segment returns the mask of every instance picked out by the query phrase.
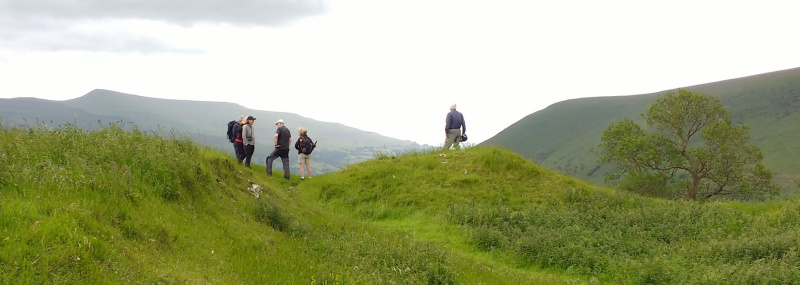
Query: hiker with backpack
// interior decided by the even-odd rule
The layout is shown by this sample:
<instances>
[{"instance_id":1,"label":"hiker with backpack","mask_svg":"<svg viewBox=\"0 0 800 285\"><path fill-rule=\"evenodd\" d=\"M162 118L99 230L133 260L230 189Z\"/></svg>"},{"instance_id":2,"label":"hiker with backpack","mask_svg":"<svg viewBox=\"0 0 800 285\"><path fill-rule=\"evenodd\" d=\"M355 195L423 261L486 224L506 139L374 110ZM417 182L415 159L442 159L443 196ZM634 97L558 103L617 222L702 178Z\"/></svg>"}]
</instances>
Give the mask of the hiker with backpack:
<instances>
[{"instance_id":1,"label":"hiker with backpack","mask_svg":"<svg viewBox=\"0 0 800 285\"><path fill-rule=\"evenodd\" d=\"M301 126L298 130L299 138L295 145L295 149L298 150L298 161L300 165L300 169L301 181L305 180L304 173L304 168L306 169L308 174L308 178L311 179L310 159L310 155L316 146L316 143L312 142L311 138L307 137L307 130Z\"/></svg>"},{"instance_id":2,"label":"hiker with backpack","mask_svg":"<svg viewBox=\"0 0 800 285\"><path fill-rule=\"evenodd\" d=\"M278 127L274 136L275 150L268 156L266 163L266 174L270 176L272 175L272 164L276 158L280 157L283 164L284 172L284 178L288 180L290 179L289 162L289 146L291 143L291 136L290 131L286 128L282 119L280 119L275 123Z\"/></svg>"},{"instance_id":3,"label":"hiker with backpack","mask_svg":"<svg viewBox=\"0 0 800 285\"><path fill-rule=\"evenodd\" d=\"M235 152L236 157L239 164L242 164L246 156L243 140L242 132L243 132L242 128L246 121L246 116L240 116L238 120L232 126L228 126L230 127L233 138L233 144Z\"/></svg>"},{"instance_id":4,"label":"hiker with backpack","mask_svg":"<svg viewBox=\"0 0 800 285\"><path fill-rule=\"evenodd\" d=\"M245 123L242 127L242 135L245 154L245 166L249 168L251 167L250 164L252 156L254 152L255 144L254 132L253 125L256 119L256 118L252 116L248 116Z\"/></svg>"},{"instance_id":5,"label":"hiker with backpack","mask_svg":"<svg viewBox=\"0 0 800 285\"><path fill-rule=\"evenodd\" d=\"M459 143L466 140L466 128L464 118L462 114L456 110L456 104L450 105L450 111L447 115L446 120L446 125L445 129L446 137L444 144L444 149L448 150L453 144L456 150L460 149Z\"/></svg>"}]
</instances>

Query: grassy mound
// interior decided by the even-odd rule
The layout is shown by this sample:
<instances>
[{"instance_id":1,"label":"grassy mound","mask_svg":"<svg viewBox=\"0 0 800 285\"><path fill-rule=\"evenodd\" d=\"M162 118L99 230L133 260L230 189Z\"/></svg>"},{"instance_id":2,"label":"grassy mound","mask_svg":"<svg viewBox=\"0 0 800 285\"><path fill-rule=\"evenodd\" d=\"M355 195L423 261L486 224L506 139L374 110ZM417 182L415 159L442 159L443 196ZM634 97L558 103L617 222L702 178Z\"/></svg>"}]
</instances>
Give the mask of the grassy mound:
<instances>
[{"instance_id":1,"label":"grassy mound","mask_svg":"<svg viewBox=\"0 0 800 285\"><path fill-rule=\"evenodd\" d=\"M278 172L274 178L264 176L263 165L248 169L236 164L235 159L221 152L196 146L193 142L180 136L164 137L135 129L127 131L113 125L107 128L88 132L74 127L21 129L0 127L0 283L108 283L345 284L563 283L577 279L523 270L477 259L437 243L407 235L402 231L382 228L349 215L324 209L304 201L297 187L297 176L286 182ZM323 183L326 176L313 178Z\"/></svg>"},{"instance_id":2,"label":"grassy mound","mask_svg":"<svg viewBox=\"0 0 800 285\"><path fill-rule=\"evenodd\" d=\"M279 173L267 178L261 165L247 170L227 154L197 145L181 136L164 137L135 129L129 132L115 126L89 132L68 126L55 129L0 128L0 283L127 283L390 284L568 284L584 283L663 284L800 284L800 202L796 200L763 203L715 202L706 204L657 200L597 187L543 169L510 152L495 148L471 148L464 152L433 152L383 157L300 183L297 176L286 182Z\"/></svg>"},{"instance_id":3,"label":"grassy mound","mask_svg":"<svg viewBox=\"0 0 800 285\"><path fill-rule=\"evenodd\" d=\"M345 213L385 229L403 231L419 239L455 249L478 260L506 265L513 268L542 270L605 282L631 284L800 284L800 201L758 203L728 202L700 203L658 200L596 187L544 169L506 150L478 147L462 152L432 152L411 154L399 157L385 156L373 161L365 162L301 185L304 199L336 212Z\"/></svg>"}]
</instances>

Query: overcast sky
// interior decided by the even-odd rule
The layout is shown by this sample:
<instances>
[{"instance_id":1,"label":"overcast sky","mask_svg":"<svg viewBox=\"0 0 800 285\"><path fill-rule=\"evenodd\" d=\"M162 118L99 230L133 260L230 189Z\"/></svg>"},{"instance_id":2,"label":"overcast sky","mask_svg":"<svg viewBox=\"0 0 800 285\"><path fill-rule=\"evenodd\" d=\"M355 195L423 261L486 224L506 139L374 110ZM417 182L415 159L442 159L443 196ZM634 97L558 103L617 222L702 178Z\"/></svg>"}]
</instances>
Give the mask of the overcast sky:
<instances>
[{"instance_id":1,"label":"overcast sky","mask_svg":"<svg viewBox=\"0 0 800 285\"><path fill-rule=\"evenodd\" d=\"M405 140L434 145L444 142L444 119L450 105L456 103L465 117L471 141L478 143L489 138L512 123L555 102L573 98L639 94L780 70L800 67L800 1L670 1L398 0L134 0L0 0L0 98L31 97L60 100L75 98L99 88L151 97L232 102L254 109L290 112L320 120L335 122Z\"/></svg>"}]
</instances>

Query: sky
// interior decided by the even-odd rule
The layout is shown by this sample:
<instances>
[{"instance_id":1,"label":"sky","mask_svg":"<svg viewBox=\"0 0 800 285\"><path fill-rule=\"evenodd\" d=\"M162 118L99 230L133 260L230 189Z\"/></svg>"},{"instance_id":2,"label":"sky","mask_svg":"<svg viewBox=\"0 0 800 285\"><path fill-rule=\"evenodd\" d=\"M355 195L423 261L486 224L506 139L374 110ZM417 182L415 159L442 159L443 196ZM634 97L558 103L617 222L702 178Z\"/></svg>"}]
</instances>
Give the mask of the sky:
<instances>
[{"instance_id":1,"label":"sky","mask_svg":"<svg viewBox=\"0 0 800 285\"><path fill-rule=\"evenodd\" d=\"M395 138L431 145L443 144L445 116L453 103L464 114L470 142L483 142L520 119L557 102L576 98L641 94L800 67L799 2L766 0L752 1L667 1L409 0L77 0L0 0L0 98L31 97L55 100L70 100L98 88L150 97L187 100L233 102L252 109L295 113L322 121L336 122Z\"/></svg>"}]
</instances>

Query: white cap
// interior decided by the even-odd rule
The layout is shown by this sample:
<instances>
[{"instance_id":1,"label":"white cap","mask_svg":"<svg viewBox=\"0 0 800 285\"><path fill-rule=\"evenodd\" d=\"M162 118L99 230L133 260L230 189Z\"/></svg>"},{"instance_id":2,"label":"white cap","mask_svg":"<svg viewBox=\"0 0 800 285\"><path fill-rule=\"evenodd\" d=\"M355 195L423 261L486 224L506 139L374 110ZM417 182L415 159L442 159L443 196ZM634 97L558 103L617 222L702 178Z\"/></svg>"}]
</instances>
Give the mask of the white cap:
<instances>
[{"instance_id":1,"label":"white cap","mask_svg":"<svg viewBox=\"0 0 800 285\"><path fill-rule=\"evenodd\" d=\"M285 122L281 119L279 119L275 124L277 125L279 123L283 123Z\"/></svg>"},{"instance_id":2,"label":"white cap","mask_svg":"<svg viewBox=\"0 0 800 285\"><path fill-rule=\"evenodd\" d=\"M450 107L451 110L455 110L456 108L456 104L452 104Z\"/></svg>"}]
</instances>

